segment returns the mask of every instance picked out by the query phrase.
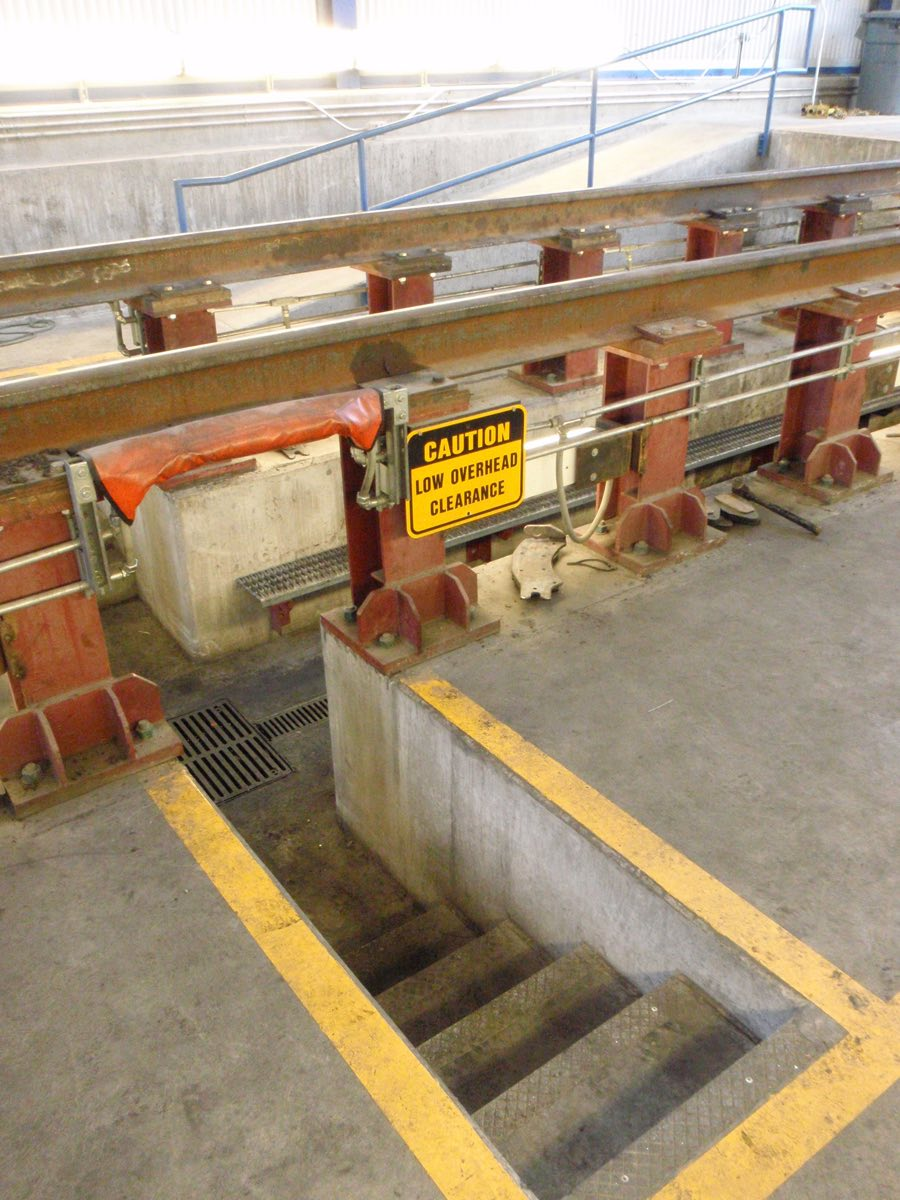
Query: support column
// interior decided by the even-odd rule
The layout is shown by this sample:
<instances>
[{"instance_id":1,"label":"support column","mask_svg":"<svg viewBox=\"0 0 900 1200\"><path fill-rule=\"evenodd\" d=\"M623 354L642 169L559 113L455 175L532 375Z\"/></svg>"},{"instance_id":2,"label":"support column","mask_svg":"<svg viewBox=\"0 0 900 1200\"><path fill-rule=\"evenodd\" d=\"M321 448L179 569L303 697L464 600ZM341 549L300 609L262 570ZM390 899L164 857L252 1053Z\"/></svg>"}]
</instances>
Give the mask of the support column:
<instances>
[{"instance_id":1,"label":"support column","mask_svg":"<svg viewBox=\"0 0 900 1200\"><path fill-rule=\"evenodd\" d=\"M129 302L129 306L139 320L142 345L145 353L154 353L217 341L215 314L209 309L231 305L231 294L229 289L215 284L211 281L163 286Z\"/></svg>"},{"instance_id":2,"label":"support column","mask_svg":"<svg viewBox=\"0 0 900 1200\"><path fill-rule=\"evenodd\" d=\"M775 464L761 467L758 474L826 503L889 480L891 474L879 475L880 453L870 433L859 428L866 376L861 369L843 375L838 369L868 360L873 346L869 340L857 344L829 349L794 361ZM835 288L838 298L798 308L795 350L804 350L854 338L875 331L879 314L896 309L900 303L900 290L891 284L876 283ZM805 377L833 370L839 372L826 378L807 381Z\"/></svg>"},{"instance_id":3,"label":"support column","mask_svg":"<svg viewBox=\"0 0 900 1200\"><path fill-rule=\"evenodd\" d=\"M742 252L746 234L757 225L758 219L752 208L727 209L711 210L705 217L687 223L687 239L685 259L689 261L726 256ZM715 323L723 337L723 349L731 349L734 322L730 319Z\"/></svg>"},{"instance_id":4,"label":"support column","mask_svg":"<svg viewBox=\"0 0 900 1200\"><path fill-rule=\"evenodd\" d=\"M863 212L871 210L872 206L871 198L866 193L831 195L823 204L804 207L799 229L798 244L808 244L853 236L857 231L858 216ZM779 310L774 320L776 324L793 329L797 325L798 308L791 306Z\"/></svg>"},{"instance_id":5,"label":"support column","mask_svg":"<svg viewBox=\"0 0 900 1200\"><path fill-rule=\"evenodd\" d=\"M180 742L165 721L157 687L135 674L113 680L96 595L82 585L79 536L71 518L73 503L63 478L0 492L0 611L0 654L18 711L0 722L0 779L16 814L22 816L94 787L103 780L179 754ZM47 593L62 592L47 600Z\"/></svg>"},{"instance_id":6,"label":"support column","mask_svg":"<svg viewBox=\"0 0 900 1200\"><path fill-rule=\"evenodd\" d=\"M342 465L353 607L345 611L335 610L322 616L323 624L378 671L391 674L424 659L497 631L500 623L478 612L477 576L470 566L460 563L447 566L443 534L411 539L407 532L404 501L376 510L362 508L356 501L365 470L342 443ZM387 396L391 390L402 389L408 394L408 426L423 425L465 412L469 406L469 394L445 378L421 372L369 382ZM394 434L391 415L385 399L385 421L378 451L381 462L397 461L397 445L388 445Z\"/></svg>"},{"instance_id":7,"label":"support column","mask_svg":"<svg viewBox=\"0 0 900 1200\"><path fill-rule=\"evenodd\" d=\"M366 272L368 296L368 308L370 313L378 313L432 303L434 299L434 279L436 274L449 271L452 266L450 256L434 251L391 254L360 268Z\"/></svg>"},{"instance_id":8,"label":"support column","mask_svg":"<svg viewBox=\"0 0 900 1200\"><path fill-rule=\"evenodd\" d=\"M366 274L369 312L374 314L431 303L434 298L434 276L452 268L450 256L434 251L422 252L399 252L360 267ZM352 607L355 611L379 585L377 574L382 565L381 524L378 513L361 507L355 500L363 481L364 469L352 457L349 444L342 438L341 459ZM434 401L435 389L431 389L430 409L425 407L424 394L416 384L422 384L422 378L396 380L413 384L412 406L420 423L435 416L450 415L468 406L468 397L452 387L450 399ZM381 369L390 369L393 364L381 363Z\"/></svg>"},{"instance_id":9,"label":"support column","mask_svg":"<svg viewBox=\"0 0 900 1200\"><path fill-rule=\"evenodd\" d=\"M611 509L615 518L609 533L593 538L590 543L599 553L642 575L718 544L725 539L708 535L704 497L699 489L683 486L690 426L687 415L681 420L673 419L633 433L630 468L615 481ZM717 349L723 341L720 331L705 321L686 318L637 327L639 337L606 349L604 403L611 403L690 381L697 357ZM623 425L689 409L694 401L691 389L641 401L608 415L607 419Z\"/></svg>"},{"instance_id":10,"label":"support column","mask_svg":"<svg viewBox=\"0 0 900 1200\"><path fill-rule=\"evenodd\" d=\"M603 274L605 254L608 250L619 248L620 236L607 225L599 229L563 229L559 236L537 243L542 247L538 282L545 284L595 277ZM599 384L599 349L586 348L547 359L526 363L517 374L522 380L550 394L558 394Z\"/></svg>"}]
</instances>

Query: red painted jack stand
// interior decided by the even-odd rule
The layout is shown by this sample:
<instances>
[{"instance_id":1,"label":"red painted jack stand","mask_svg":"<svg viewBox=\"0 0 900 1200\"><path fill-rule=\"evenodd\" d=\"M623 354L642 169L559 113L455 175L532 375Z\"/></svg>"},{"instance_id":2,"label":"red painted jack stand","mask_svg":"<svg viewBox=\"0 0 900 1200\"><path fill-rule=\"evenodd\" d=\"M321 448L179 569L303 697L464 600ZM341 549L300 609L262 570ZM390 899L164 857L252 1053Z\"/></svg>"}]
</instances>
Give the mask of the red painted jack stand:
<instances>
[{"instance_id":1,"label":"red painted jack stand","mask_svg":"<svg viewBox=\"0 0 900 1200\"><path fill-rule=\"evenodd\" d=\"M108 779L178 755L182 745L165 720L157 687L135 674L113 680L96 598L79 587L81 576L67 513L72 505L68 489L61 479L15 489L0 497L0 605L25 604L0 614L0 665L5 665L13 698L19 711L0 721L0 780L18 817L87 791ZM34 597L59 589L70 591L35 604ZM29 561L3 571L3 564L22 557ZM49 556L45 552L63 544L71 548Z\"/></svg>"},{"instance_id":2,"label":"red painted jack stand","mask_svg":"<svg viewBox=\"0 0 900 1200\"><path fill-rule=\"evenodd\" d=\"M359 268L366 271L369 312L373 314L432 303L434 299L434 278L436 274L450 271L451 259L446 255L435 251L392 254Z\"/></svg>"},{"instance_id":3,"label":"red painted jack stand","mask_svg":"<svg viewBox=\"0 0 900 1200\"><path fill-rule=\"evenodd\" d=\"M859 214L872 208L871 198L864 194L832 195L825 203L804 207L798 234L798 244L807 244L850 237L856 233ZM799 309L793 305L780 310L767 321L783 328L794 329L797 324Z\"/></svg>"},{"instance_id":4,"label":"red painted jack stand","mask_svg":"<svg viewBox=\"0 0 900 1200\"><path fill-rule=\"evenodd\" d=\"M892 474L879 475L881 454L871 434L859 427L866 378L861 370L806 382L803 377L865 361L871 354L872 341L864 341L855 345L830 349L794 361L775 464L759 467L758 474L826 504L890 480ZM889 283L836 288L837 298L798 309L795 350L803 350L873 332L879 315L900 306L900 290Z\"/></svg>"},{"instance_id":5,"label":"red painted jack stand","mask_svg":"<svg viewBox=\"0 0 900 1200\"><path fill-rule=\"evenodd\" d=\"M614 516L609 533L596 535L588 544L599 553L641 576L722 543L725 538L708 534L704 496L698 489L683 486L689 436L689 418L681 420L674 419L633 433L631 468L615 481L612 501ZM721 346L722 332L703 320L680 319L638 327L638 338L606 350L604 402L610 403L691 381L695 358ZM607 417L623 425L691 408L692 394L687 390L636 403Z\"/></svg>"},{"instance_id":6,"label":"red painted jack stand","mask_svg":"<svg viewBox=\"0 0 900 1200\"><path fill-rule=\"evenodd\" d=\"M603 273L605 253L620 246L619 234L605 226L599 229L563 229L559 236L539 242L541 249L539 283L547 284L599 276ZM515 377L547 393L555 395L589 387L599 386L599 349L586 348L550 358L527 363L519 370L513 372Z\"/></svg>"},{"instance_id":7,"label":"red painted jack stand","mask_svg":"<svg viewBox=\"0 0 900 1200\"><path fill-rule=\"evenodd\" d=\"M724 209L710 212L706 217L687 222L686 262L740 253L743 248L745 236L759 221L752 209ZM734 321L729 319L716 323L715 327L722 333L723 340L722 351L731 351L741 349L732 343Z\"/></svg>"},{"instance_id":8,"label":"red painted jack stand","mask_svg":"<svg viewBox=\"0 0 900 1200\"><path fill-rule=\"evenodd\" d=\"M364 470L353 457L346 439L341 440L341 457L352 605L348 610L335 610L323 615L321 624L378 670L389 675L425 659L497 632L500 623L478 611L477 574L468 564L446 564L443 534L411 539L408 534L403 503L378 511L363 508L356 502ZM410 427L466 412L470 396L449 381L436 380L427 372L417 376L399 377L373 382L372 387L399 386L407 389Z\"/></svg>"},{"instance_id":9,"label":"red painted jack stand","mask_svg":"<svg viewBox=\"0 0 900 1200\"><path fill-rule=\"evenodd\" d=\"M231 290L209 281L160 287L128 303L139 322L141 345L145 353L154 353L217 341L215 314L209 309L231 305Z\"/></svg>"}]
</instances>

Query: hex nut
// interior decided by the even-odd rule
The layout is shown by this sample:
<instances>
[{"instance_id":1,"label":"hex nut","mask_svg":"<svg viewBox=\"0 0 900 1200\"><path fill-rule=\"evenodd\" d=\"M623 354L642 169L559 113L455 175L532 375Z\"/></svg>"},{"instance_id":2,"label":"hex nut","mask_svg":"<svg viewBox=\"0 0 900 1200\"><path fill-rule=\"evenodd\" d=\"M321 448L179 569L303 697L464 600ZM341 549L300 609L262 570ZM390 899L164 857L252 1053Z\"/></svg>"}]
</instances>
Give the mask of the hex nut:
<instances>
[{"instance_id":1,"label":"hex nut","mask_svg":"<svg viewBox=\"0 0 900 1200\"><path fill-rule=\"evenodd\" d=\"M397 643L397 635L391 632L385 632L380 635L377 640L379 646L386 648L391 648Z\"/></svg>"},{"instance_id":2,"label":"hex nut","mask_svg":"<svg viewBox=\"0 0 900 1200\"><path fill-rule=\"evenodd\" d=\"M635 543L632 548L632 552L638 555L646 555L650 550L649 544L645 541L642 540Z\"/></svg>"},{"instance_id":3,"label":"hex nut","mask_svg":"<svg viewBox=\"0 0 900 1200\"><path fill-rule=\"evenodd\" d=\"M154 726L152 722L146 719L141 719L133 726L133 732L138 740L147 740L153 737L155 732Z\"/></svg>"},{"instance_id":4,"label":"hex nut","mask_svg":"<svg viewBox=\"0 0 900 1200\"><path fill-rule=\"evenodd\" d=\"M21 769L19 773L21 783L26 790L34 790L38 785L41 779L43 772L41 765L36 762L27 762Z\"/></svg>"}]
</instances>

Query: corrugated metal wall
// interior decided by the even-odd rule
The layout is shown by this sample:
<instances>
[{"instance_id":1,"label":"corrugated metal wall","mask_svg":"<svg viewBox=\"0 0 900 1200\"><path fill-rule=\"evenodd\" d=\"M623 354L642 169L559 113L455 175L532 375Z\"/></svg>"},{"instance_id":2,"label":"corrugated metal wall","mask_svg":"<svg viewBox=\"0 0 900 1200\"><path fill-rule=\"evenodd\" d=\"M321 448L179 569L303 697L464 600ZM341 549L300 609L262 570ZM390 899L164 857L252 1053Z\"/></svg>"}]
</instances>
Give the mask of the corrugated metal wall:
<instances>
[{"instance_id":1,"label":"corrugated metal wall","mask_svg":"<svg viewBox=\"0 0 900 1200\"><path fill-rule=\"evenodd\" d=\"M538 0L537 4L514 0L442 0L431 4L425 0L357 0L361 28L420 27L427 18L436 42L444 33L464 28L473 42L501 21L507 29L521 32L524 26L543 46L547 67L572 57L570 52L560 55L560 48L575 44L581 62L602 61L609 41L618 39L625 48L636 49L692 31L771 9L773 0L624 0L617 4L592 0ZM855 37L861 15L868 10L867 0L828 0L823 65L844 67L859 65L860 44ZM736 31L670 50L653 59L648 65L656 70L668 66L708 66L711 60L729 68L736 61ZM771 42L772 29L762 24L745 30L752 35L744 50L746 65L756 65ZM797 61L802 53L805 18L799 13L788 18L786 29L795 31L784 43L788 61ZM587 41L576 32L595 16L601 30L606 26L610 35L595 37L593 53Z\"/></svg>"},{"instance_id":2,"label":"corrugated metal wall","mask_svg":"<svg viewBox=\"0 0 900 1200\"><path fill-rule=\"evenodd\" d=\"M0 7L0 85L35 77L35 69L48 79L170 79L181 74L211 78L307 77L354 65L370 71L459 69L498 66L542 69L607 61L622 48L635 49L703 27L769 9L771 0L621 0L620 4L595 0L357 0L360 28L355 40L317 28L317 0L91 0L2 0ZM827 0L828 23L822 62L827 68L858 65L860 45L855 35L867 0ZM660 53L635 67L650 69L734 67L739 39L734 31ZM743 60L745 67L760 64L772 43L773 22L748 27ZM797 62L802 50L802 16L788 17L785 62Z\"/></svg>"}]
</instances>

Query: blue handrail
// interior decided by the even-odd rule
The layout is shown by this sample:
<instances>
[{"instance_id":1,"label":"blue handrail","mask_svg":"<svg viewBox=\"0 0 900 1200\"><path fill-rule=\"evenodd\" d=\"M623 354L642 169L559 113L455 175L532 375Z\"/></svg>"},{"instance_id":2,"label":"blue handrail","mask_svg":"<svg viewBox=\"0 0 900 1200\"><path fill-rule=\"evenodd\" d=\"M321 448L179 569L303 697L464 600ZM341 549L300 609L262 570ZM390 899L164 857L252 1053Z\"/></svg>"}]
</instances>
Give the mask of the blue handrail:
<instances>
[{"instance_id":1,"label":"blue handrail","mask_svg":"<svg viewBox=\"0 0 900 1200\"><path fill-rule=\"evenodd\" d=\"M174 185L179 228L182 233L189 229L184 191L188 188L225 185L352 145L356 147L360 207L362 211L391 208L524 163L588 142L588 187L594 187L596 142L600 137L762 81L770 82L764 126L758 140L758 156L768 155L777 82L782 75L807 75L817 10L814 4L786 4L635 50L622 53L605 66L645 56L712 35L761 21L777 20L772 68L758 71L722 87L598 129L598 81L601 70L598 66L557 72L385 124L221 176L175 179ZM365 143L384 135L551 84L588 75L591 79L590 126L586 133L374 205L369 204ZM802 68L782 68L780 64L785 17L790 12L804 12L808 20Z\"/></svg>"}]
</instances>

